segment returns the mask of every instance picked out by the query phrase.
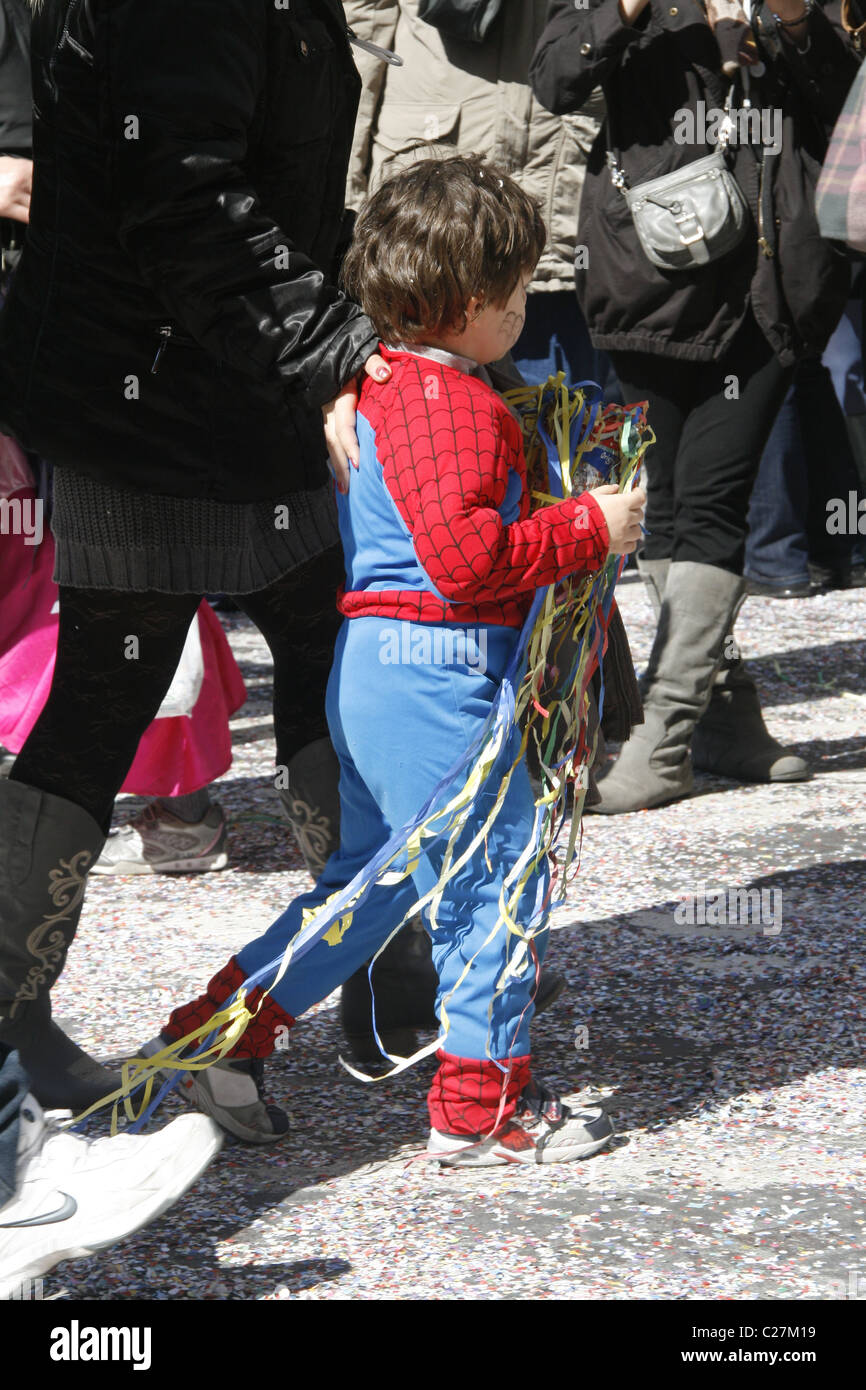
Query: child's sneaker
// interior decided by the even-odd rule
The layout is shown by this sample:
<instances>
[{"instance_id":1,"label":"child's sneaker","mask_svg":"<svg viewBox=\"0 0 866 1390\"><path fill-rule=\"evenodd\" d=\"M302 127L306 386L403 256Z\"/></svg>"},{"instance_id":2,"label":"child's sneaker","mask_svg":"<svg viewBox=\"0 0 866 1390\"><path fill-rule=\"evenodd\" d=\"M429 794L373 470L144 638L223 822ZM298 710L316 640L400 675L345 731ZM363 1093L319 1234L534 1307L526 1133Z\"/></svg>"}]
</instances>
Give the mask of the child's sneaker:
<instances>
[{"instance_id":1,"label":"child's sneaker","mask_svg":"<svg viewBox=\"0 0 866 1390\"><path fill-rule=\"evenodd\" d=\"M491 1137L458 1135L432 1129L426 1153L438 1159L442 1166L486 1167L508 1163L539 1164L574 1161L591 1156L605 1146L615 1133L610 1119L600 1106L590 1106L573 1111L541 1086L533 1082L521 1092L515 1116Z\"/></svg>"},{"instance_id":2,"label":"child's sneaker","mask_svg":"<svg viewBox=\"0 0 866 1390\"><path fill-rule=\"evenodd\" d=\"M171 873L203 873L226 868L228 863L226 826L224 814L217 803L212 804L201 821L188 823L173 814L165 807L154 801L124 826L111 831L100 856L92 869L91 873L125 875Z\"/></svg>"},{"instance_id":3,"label":"child's sneaker","mask_svg":"<svg viewBox=\"0 0 866 1390\"><path fill-rule=\"evenodd\" d=\"M276 1105L265 1100L264 1092L264 1066L262 1060L227 1058L210 1065L207 1069L182 1074L177 1093L215 1120L225 1130L248 1143L263 1144L276 1142L289 1132L289 1118L286 1112ZM159 1036L142 1047L140 1055L146 1057L153 1056L169 1044L167 1040ZM166 1070L159 1073L168 1079L177 1075L176 1071Z\"/></svg>"}]
</instances>

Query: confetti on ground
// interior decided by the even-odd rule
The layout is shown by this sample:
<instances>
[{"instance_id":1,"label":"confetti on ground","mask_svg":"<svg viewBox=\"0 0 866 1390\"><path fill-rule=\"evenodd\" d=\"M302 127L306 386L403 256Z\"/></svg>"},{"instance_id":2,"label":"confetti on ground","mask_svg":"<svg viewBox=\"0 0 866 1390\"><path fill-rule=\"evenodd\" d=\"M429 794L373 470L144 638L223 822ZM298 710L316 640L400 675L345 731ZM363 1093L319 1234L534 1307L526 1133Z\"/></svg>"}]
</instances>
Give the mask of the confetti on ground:
<instances>
[{"instance_id":1,"label":"confetti on ground","mask_svg":"<svg viewBox=\"0 0 866 1390\"><path fill-rule=\"evenodd\" d=\"M616 820L587 817L581 870L557 912L548 962L567 975L570 992L533 1026L538 1073L565 1093L603 1095L620 1136L610 1151L582 1165L448 1173L423 1161L429 1062L389 1083L363 1087L342 1071L336 995L308 1015L269 1067L269 1088L293 1113L290 1139L263 1152L232 1142L172 1214L98 1258L62 1265L45 1278L45 1298L106 1300L451 1299L866 1299L864 1228L866 1081L863 973L866 954L866 678L862 654L866 591L796 601L748 600L738 623L737 637L761 687L770 729L816 765L815 780L785 787L743 786L704 776L691 800ZM186 997L308 882L286 834L271 779L270 670L264 643L243 617L225 621L251 697L233 724L236 762L217 793L230 822L232 868L219 875L92 880L77 943L55 995L55 1015L101 1057L120 1058L154 1033L171 1004ZM651 611L638 582L626 578L620 600L640 668L651 643ZM727 920L732 889L763 890L762 921ZM688 901L725 891L723 920L689 921ZM160 1112L167 1119L183 1108L172 1096Z\"/></svg>"}]
</instances>

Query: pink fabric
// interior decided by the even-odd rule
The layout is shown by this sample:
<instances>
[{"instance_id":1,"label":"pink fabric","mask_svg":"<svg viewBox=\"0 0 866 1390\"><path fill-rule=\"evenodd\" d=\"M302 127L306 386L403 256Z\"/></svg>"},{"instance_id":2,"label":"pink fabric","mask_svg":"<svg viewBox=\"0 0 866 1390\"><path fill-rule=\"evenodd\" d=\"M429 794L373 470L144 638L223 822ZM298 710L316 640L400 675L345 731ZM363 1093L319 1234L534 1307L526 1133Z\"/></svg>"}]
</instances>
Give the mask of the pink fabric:
<instances>
[{"instance_id":1,"label":"pink fabric","mask_svg":"<svg viewBox=\"0 0 866 1390\"><path fill-rule=\"evenodd\" d=\"M43 707L50 688L54 667L58 624L57 589L53 581L54 542L48 529L40 547L26 546L22 537L11 535L0 536L0 743L13 753L19 752ZM229 770L232 759L228 718L244 704L248 693L219 621L205 600L198 609L205 677L191 718L155 719L143 736L122 792L146 796L186 795L208 785ZM33 497L29 489L15 495Z\"/></svg>"}]
</instances>

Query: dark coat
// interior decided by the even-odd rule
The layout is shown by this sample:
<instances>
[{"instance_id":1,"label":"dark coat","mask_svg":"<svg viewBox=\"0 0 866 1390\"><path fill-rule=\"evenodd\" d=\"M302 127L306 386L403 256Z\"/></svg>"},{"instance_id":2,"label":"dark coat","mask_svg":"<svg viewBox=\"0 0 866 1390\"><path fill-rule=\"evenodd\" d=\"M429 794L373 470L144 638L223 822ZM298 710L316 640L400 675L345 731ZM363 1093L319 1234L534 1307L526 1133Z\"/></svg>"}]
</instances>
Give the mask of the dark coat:
<instances>
[{"instance_id":1,"label":"dark coat","mask_svg":"<svg viewBox=\"0 0 866 1390\"><path fill-rule=\"evenodd\" d=\"M814 192L830 131L859 65L854 49L841 27L837 0L819 0L810 22L810 48L802 56L788 44L776 57L765 51L766 74L752 82L752 104L782 113L782 154L765 159L763 196L760 200L761 162L754 147L740 144L734 152L736 174L754 218L744 241L721 260L688 271L656 269L642 250L623 196L611 183L604 130L593 147L580 207L578 243L587 248L586 267L577 269L578 295L596 347L645 352L691 361L719 360L724 354L750 308L780 361L787 366L804 353L821 353L839 318L848 293L849 267L841 249L820 237L814 210ZM719 47L697 0L651 1L633 29L621 21L617 0L588 0L588 8L576 8L572 0L553 0L547 28L532 60L531 79L539 99L555 113L575 111L600 83L613 121L613 136L631 187L708 155L713 144L678 144L673 135L680 111L724 107L730 81L722 77ZM741 88L732 105L742 105Z\"/></svg>"},{"instance_id":2,"label":"dark coat","mask_svg":"<svg viewBox=\"0 0 866 1390\"><path fill-rule=\"evenodd\" d=\"M320 406L357 372L378 341L368 320L332 286L343 220L345 180L359 88L340 0L293 0L289 8L262 0L46 0L32 22L35 184L28 241L0 326L0 422L47 459L120 486L172 495L244 502L320 485L327 478Z\"/></svg>"},{"instance_id":3,"label":"dark coat","mask_svg":"<svg viewBox=\"0 0 866 1390\"><path fill-rule=\"evenodd\" d=\"M30 14L28 0L0 0L0 154L29 157L31 146L31 101L29 67L29 36Z\"/></svg>"}]
</instances>

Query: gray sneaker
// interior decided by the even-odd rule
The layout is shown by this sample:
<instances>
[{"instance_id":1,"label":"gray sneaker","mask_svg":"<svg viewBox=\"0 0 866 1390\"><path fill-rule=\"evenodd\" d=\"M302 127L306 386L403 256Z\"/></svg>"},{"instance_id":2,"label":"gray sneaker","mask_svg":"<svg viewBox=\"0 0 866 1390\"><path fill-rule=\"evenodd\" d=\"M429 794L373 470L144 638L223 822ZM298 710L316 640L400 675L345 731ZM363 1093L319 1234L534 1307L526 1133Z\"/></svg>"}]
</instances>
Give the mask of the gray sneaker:
<instances>
[{"instance_id":1,"label":"gray sneaker","mask_svg":"<svg viewBox=\"0 0 866 1390\"><path fill-rule=\"evenodd\" d=\"M126 875L164 873L202 873L225 868L228 863L226 826L224 814L217 803L212 804L201 822L186 823L158 803L152 803L125 825L110 832L101 855L91 873Z\"/></svg>"},{"instance_id":2,"label":"gray sneaker","mask_svg":"<svg viewBox=\"0 0 866 1390\"><path fill-rule=\"evenodd\" d=\"M522 1092L514 1118L491 1137L459 1135L431 1129L426 1154L438 1159L442 1166L486 1167L507 1164L546 1164L575 1161L593 1155L606 1145L615 1133L611 1121L601 1106L588 1106L574 1112L543 1087L533 1082Z\"/></svg>"},{"instance_id":3,"label":"gray sneaker","mask_svg":"<svg viewBox=\"0 0 866 1390\"><path fill-rule=\"evenodd\" d=\"M206 1069L182 1074L177 1090L178 1094L216 1121L223 1129L248 1143L257 1144L274 1143L289 1133L289 1115L282 1109L264 1098L264 1063L260 1060L228 1058L214 1063ZM142 1047L140 1056L151 1057L169 1044L165 1038L158 1036ZM165 1070L159 1073L167 1079L177 1073Z\"/></svg>"}]
</instances>

